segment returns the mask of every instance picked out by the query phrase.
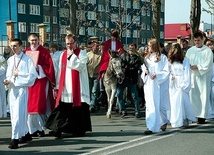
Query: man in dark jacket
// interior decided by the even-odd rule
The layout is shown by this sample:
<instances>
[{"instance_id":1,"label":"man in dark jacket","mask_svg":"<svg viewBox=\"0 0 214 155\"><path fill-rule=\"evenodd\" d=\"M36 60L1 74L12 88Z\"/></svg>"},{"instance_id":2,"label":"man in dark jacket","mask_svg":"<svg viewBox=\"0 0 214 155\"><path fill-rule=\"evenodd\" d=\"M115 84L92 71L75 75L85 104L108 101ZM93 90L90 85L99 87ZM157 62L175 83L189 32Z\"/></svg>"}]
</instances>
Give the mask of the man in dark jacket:
<instances>
[{"instance_id":1,"label":"man in dark jacket","mask_svg":"<svg viewBox=\"0 0 214 155\"><path fill-rule=\"evenodd\" d=\"M138 94L137 87L138 76L140 72L142 62L140 57L138 56L137 51L133 50L128 50L128 51L123 53L121 56L121 61L122 69L125 75L125 78L121 84L118 84L117 92L117 96L119 101L119 104L120 112L122 112L122 117L125 117L127 114L123 98L124 91L126 87L127 87L130 92L134 102L135 108L135 117L138 118L140 117L140 110Z\"/></svg>"}]
</instances>

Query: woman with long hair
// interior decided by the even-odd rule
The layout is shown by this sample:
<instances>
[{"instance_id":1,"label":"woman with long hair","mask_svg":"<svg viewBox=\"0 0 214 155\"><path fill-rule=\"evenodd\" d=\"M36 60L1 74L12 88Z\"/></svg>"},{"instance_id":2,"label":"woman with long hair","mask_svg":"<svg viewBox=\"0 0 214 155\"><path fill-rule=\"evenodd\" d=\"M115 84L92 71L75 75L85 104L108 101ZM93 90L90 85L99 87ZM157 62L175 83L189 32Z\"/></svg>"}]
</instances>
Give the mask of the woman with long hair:
<instances>
[{"instance_id":1,"label":"woman with long hair","mask_svg":"<svg viewBox=\"0 0 214 155\"><path fill-rule=\"evenodd\" d=\"M184 53L179 44L178 43L173 45L169 51L168 57L170 69L170 85L169 89L170 99L171 113L170 122L172 127L177 127L188 126L191 121L196 121L196 117L195 117L193 108L190 102L189 93L189 92L191 88L191 76L190 65L188 59L184 57Z\"/></svg>"},{"instance_id":2,"label":"woman with long hair","mask_svg":"<svg viewBox=\"0 0 214 155\"><path fill-rule=\"evenodd\" d=\"M159 132L161 128L165 132L168 121L167 112L168 111L170 110L169 105L169 92L168 94L169 83L168 79L169 75L169 70L167 57L163 54L161 54L159 42L155 39L151 39L148 44L149 46L149 51L145 57L145 63L142 67L142 71L143 71L141 76L144 82L144 87L146 106L146 120L147 130L143 133L147 134L151 134L154 132Z\"/></svg>"}]
</instances>

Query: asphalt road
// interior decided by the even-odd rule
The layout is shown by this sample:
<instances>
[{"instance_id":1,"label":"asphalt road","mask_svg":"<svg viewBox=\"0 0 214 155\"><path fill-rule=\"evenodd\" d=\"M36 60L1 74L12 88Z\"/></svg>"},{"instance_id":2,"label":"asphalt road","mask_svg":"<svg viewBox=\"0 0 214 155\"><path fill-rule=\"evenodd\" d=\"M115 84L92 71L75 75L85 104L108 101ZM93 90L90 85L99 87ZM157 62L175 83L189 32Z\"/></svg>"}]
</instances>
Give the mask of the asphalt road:
<instances>
[{"instance_id":1,"label":"asphalt road","mask_svg":"<svg viewBox=\"0 0 214 155\"><path fill-rule=\"evenodd\" d=\"M8 144L10 143L11 131L10 119L0 119L0 155L19 155L28 154L57 155L78 155L76 154L90 155L153 155L214 155L214 119L210 120L207 120L206 124L201 125L195 124L190 125L187 129L177 128L171 128L169 124L166 131L150 135L144 135L143 131L147 130L144 117L137 119L133 116L133 111L131 107L128 112L129 113L127 117L123 119L117 114L113 112L112 118L108 120L105 116L105 109L101 109L101 112L91 114L93 132L87 132L86 137L73 138L68 134L63 134L61 139L56 139L48 135L48 130L46 131L46 136L40 138L36 137L30 142L26 144L19 144L20 148L15 150L8 149Z\"/></svg>"}]
</instances>

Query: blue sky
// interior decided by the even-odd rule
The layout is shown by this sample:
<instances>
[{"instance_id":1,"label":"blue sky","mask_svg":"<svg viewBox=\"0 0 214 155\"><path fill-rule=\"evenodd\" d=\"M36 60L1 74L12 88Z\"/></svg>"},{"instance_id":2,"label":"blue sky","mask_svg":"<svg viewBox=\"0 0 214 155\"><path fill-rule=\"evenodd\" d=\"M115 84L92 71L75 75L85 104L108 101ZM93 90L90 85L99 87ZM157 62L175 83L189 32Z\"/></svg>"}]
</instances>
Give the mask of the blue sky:
<instances>
[{"instance_id":1,"label":"blue sky","mask_svg":"<svg viewBox=\"0 0 214 155\"><path fill-rule=\"evenodd\" d=\"M190 11L190 6L191 0L165 0L165 22L166 24L171 23L189 23ZM201 21L204 21L206 23L211 23L211 15L203 11L202 12L201 17ZM202 8L209 9L209 7L206 3L205 0L201 0L201 4Z\"/></svg>"}]
</instances>

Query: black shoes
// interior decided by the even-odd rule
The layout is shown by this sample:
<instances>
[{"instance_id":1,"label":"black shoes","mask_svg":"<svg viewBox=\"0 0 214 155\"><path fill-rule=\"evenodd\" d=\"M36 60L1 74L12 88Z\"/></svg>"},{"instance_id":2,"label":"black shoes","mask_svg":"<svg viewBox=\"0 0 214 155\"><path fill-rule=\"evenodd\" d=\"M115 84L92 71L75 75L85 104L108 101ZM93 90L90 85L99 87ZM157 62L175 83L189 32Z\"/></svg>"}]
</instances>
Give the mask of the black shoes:
<instances>
[{"instance_id":1,"label":"black shoes","mask_svg":"<svg viewBox=\"0 0 214 155\"><path fill-rule=\"evenodd\" d=\"M60 138L61 137L61 133L63 133L59 131L55 132L57 131L51 131L50 130L49 135L53 136L57 138Z\"/></svg>"},{"instance_id":2,"label":"black shoes","mask_svg":"<svg viewBox=\"0 0 214 155\"><path fill-rule=\"evenodd\" d=\"M18 147L19 140L17 139L12 139L11 143L9 144L8 148L13 149L17 149Z\"/></svg>"},{"instance_id":3,"label":"black shoes","mask_svg":"<svg viewBox=\"0 0 214 155\"><path fill-rule=\"evenodd\" d=\"M45 137L45 133L43 129L42 131L38 131L38 135L37 133L38 137Z\"/></svg>"},{"instance_id":4,"label":"black shoes","mask_svg":"<svg viewBox=\"0 0 214 155\"><path fill-rule=\"evenodd\" d=\"M197 124L205 124L205 120L207 119L204 118L198 118L198 120Z\"/></svg>"},{"instance_id":5,"label":"black shoes","mask_svg":"<svg viewBox=\"0 0 214 155\"><path fill-rule=\"evenodd\" d=\"M28 132L27 134L19 139L19 141L20 145L22 143L26 143L32 140L32 138L30 134Z\"/></svg>"},{"instance_id":6,"label":"black shoes","mask_svg":"<svg viewBox=\"0 0 214 155\"><path fill-rule=\"evenodd\" d=\"M122 112L121 118L122 117L123 118L128 115L127 112Z\"/></svg>"},{"instance_id":7,"label":"black shoes","mask_svg":"<svg viewBox=\"0 0 214 155\"><path fill-rule=\"evenodd\" d=\"M140 113L135 113L135 117L137 118L141 118L141 117Z\"/></svg>"},{"instance_id":8,"label":"black shoes","mask_svg":"<svg viewBox=\"0 0 214 155\"><path fill-rule=\"evenodd\" d=\"M85 131L80 131L76 132L73 132L73 135L71 136L76 137L84 137L85 135Z\"/></svg>"},{"instance_id":9,"label":"black shoes","mask_svg":"<svg viewBox=\"0 0 214 155\"><path fill-rule=\"evenodd\" d=\"M163 131L165 131L167 127L167 123L163 125L162 124L161 129Z\"/></svg>"},{"instance_id":10,"label":"black shoes","mask_svg":"<svg viewBox=\"0 0 214 155\"><path fill-rule=\"evenodd\" d=\"M148 128L145 132L144 130L144 134L149 135L154 133L150 130Z\"/></svg>"}]
</instances>

